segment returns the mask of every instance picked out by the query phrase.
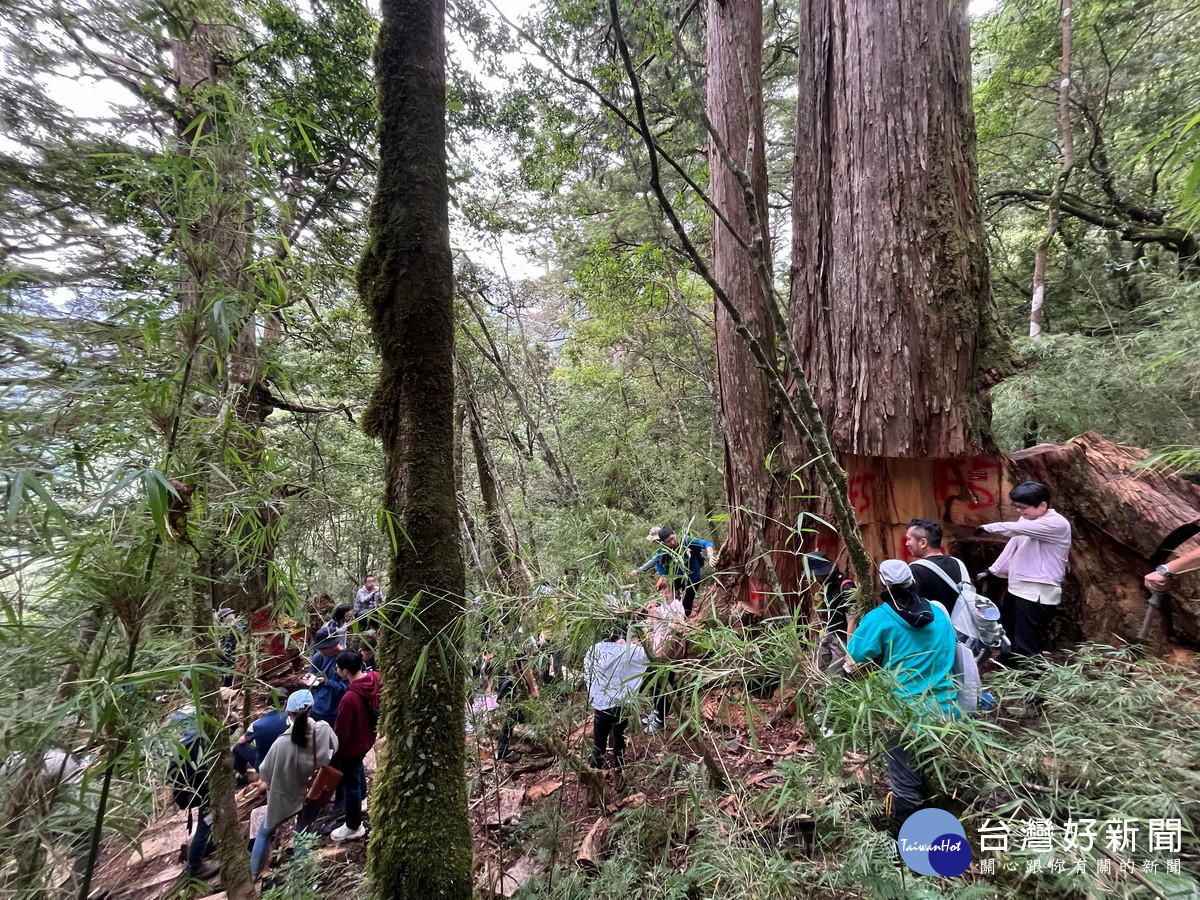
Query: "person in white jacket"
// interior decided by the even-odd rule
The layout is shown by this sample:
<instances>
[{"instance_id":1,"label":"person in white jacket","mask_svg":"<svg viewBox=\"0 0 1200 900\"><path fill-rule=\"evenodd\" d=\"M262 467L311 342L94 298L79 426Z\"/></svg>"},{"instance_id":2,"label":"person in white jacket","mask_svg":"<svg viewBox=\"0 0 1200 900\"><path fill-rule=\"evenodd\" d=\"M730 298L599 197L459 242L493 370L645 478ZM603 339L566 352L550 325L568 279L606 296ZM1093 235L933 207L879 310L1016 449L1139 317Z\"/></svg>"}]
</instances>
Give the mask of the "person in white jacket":
<instances>
[{"instance_id":1,"label":"person in white jacket","mask_svg":"<svg viewBox=\"0 0 1200 900\"><path fill-rule=\"evenodd\" d=\"M628 644L622 631L614 630L606 639L593 645L584 655L583 670L594 712L592 768L603 768L608 743L611 736L615 769L620 770L624 763L625 742L624 735L629 719L629 708L635 701L648 667L648 658L644 649L635 642Z\"/></svg>"},{"instance_id":2,"label":"person in white jacket","mask_svg":"<svg viewBox=\"0 0 1200 900\"><path fill-rule=\"evenodd\" d=\"M1049 505L1051 497L1049 489L1041 482L1027 481L1012 488L1009 496L1020 517L1016 521L995 523L982 526L983 531L1005 536L1010 539L989 572L1009 580L1003 603L1001 620L1012 644L1012 654L1001 656L1000 662L1010 665L1018 665L1041 652L1046 632L1055 607L1060 604L1071 544L1071 524Z\"/></svg>"}]
</instances>

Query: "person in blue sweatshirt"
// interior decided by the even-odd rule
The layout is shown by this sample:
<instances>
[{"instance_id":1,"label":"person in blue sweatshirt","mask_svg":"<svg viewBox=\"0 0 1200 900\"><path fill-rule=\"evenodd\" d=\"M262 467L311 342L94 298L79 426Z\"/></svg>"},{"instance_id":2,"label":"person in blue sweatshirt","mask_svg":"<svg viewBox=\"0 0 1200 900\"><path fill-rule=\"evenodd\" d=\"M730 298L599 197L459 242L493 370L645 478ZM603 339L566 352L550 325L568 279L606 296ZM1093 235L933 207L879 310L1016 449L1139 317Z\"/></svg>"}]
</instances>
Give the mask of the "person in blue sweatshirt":
<instances>
[{"instance_id":1,"label":"person in blue sweatshirt","mask_svg":"<svg viewBox=\"0 0 1200 900\"><path fill-rule=\"evenodd\" d=\"M957 693L952 675L957 649L956 634L947 614L917 594L914 578L907 564L900 560L886 560L880 566L880 579L883 585L882 604L865 614L848 642L846 668L850 670L869 661L875 662L894 676L894 692L899 700L923 719L944 720L958 717ZM889 781L893 797L890 831L896 835L907 816L926 806L922 768L912 748L900 742L900 735L892 734L884 738Z\"/></svg>"},{"instance_id":2,"label":"person in blue sweatshirt","mask_svg":"<svg viewBox=\"0 0 1200 900\"><path fill-rule=\"evenodd\" d=\"M314 652L310 662L309 687L314 697L311 718L332 725L336 720L339 704L348 687L347 683L337 672L336 659L344 648L341 634L323 626L316 632L312 646Z\"/></svg>"},{"instance_id":3,"label":"person in blue sweatshirt","mask_svg":"<svg viewBox=\"0 0 1200 900\"><path fill-rule=\"evenodd\" d=\"M288 726L287 711L279 706L279 699L272 690L269 700L274 709L251 724L235 744L232 751L234 768L237 774L237 786L242 787L248 783L247 774L248 768L253 767L257 772L261 767L262 763L274 742L281 736Z\"/></svg>"},{"instance_id":4,"label":"person in blue sweatshirt","mask_svg":"<svg viewBox=\"0 0 1200 900\"><path fill-rule=\"evenodd\" d=\"M660 545L653 557L630 574L635 577L654 568L659 575L670 579L675 598L681 601L686 615L690 617L703 566L706 561L715 567L713 544L690 535L679 536L669 525L659 527L657 538Z\"/></svg>"}]
</instances>

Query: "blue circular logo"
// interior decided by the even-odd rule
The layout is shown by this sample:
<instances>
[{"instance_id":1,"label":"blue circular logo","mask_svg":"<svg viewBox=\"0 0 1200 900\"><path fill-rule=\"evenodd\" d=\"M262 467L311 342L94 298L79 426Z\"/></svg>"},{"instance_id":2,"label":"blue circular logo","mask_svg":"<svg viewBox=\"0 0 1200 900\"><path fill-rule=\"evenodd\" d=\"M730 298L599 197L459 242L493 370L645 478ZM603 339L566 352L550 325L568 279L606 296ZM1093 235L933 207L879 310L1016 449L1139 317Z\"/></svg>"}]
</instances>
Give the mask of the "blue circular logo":
<instances>
[{"instance_id":1,"label":"blue circular logo","mask_svg":"<svg viewBox=\"0 0 1200 900\"><path fill-rule=\"evenodd\" d=\"M930 808L916 811L906 819L899 832L898 845L901 858L908 867L918 874L955 877L966 871L972 859L972 853L961 823L950 813L940 809Z\"/></svg>"}]
</instances>

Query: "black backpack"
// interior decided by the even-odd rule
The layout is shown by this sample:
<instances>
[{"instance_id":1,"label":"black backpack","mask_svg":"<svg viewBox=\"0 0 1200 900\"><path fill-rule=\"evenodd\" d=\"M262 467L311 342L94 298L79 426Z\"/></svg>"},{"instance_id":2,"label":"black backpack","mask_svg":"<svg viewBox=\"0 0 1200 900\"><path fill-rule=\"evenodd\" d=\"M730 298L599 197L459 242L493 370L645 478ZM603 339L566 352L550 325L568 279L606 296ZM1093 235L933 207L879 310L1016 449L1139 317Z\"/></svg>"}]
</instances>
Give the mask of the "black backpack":
<instances>
[{"instance_id":1,"label":"black backpack","mask_svg":"<svg viewBox=\"0 0 1200 900\"><path fill-rule=\"evenodd\" d=\"M180 810L189 810L202 806L207 801L207 767L203 758L205 749L201 733L195 728L188 728L180 738L179 753L172 758L168 772L168 777L172 792L173 800Z\"/></svg>"}]
</instances>

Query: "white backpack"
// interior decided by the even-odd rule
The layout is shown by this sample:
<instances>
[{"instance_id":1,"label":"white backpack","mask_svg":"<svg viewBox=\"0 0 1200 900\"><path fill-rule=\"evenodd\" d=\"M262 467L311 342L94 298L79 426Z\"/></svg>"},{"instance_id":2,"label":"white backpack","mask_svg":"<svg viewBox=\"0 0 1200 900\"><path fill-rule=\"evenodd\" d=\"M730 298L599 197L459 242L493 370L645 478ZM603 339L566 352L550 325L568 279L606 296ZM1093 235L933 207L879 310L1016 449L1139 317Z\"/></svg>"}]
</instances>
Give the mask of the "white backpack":
<instances>
[{"instance_id":1,"label":"white backpack","mask_svg":"<svg viewBox=\"0 0 1200 900\"><path fill-rule=\"evenodd\" d=\"M957 703L964 714L973 715L978 711L982 689L982 683L976 659L966 643L956 640L956 653L952 674L957 694ZM952 618L942 604L937 601L930 601L930 605L938 609L953 622Z\"/></svg>"},{"instance_id":2,"label":"white backpack","mask_svg":"<svg viewBox=\"0 0 1200 900\"><path fill-rule=\"evenodd\" d=\"M969 577L965 564L956 557L962 579L957 583L939 566L924 559L915 560L910 566L919 565L932 572L958 593L953 613L949 617L959 637L959 641L966 645L977 661L996 649L1006 652L1010 649L1009 641L1001 624L999 610L989 598L977 592Z\"/></svg>"}]
</instances>

